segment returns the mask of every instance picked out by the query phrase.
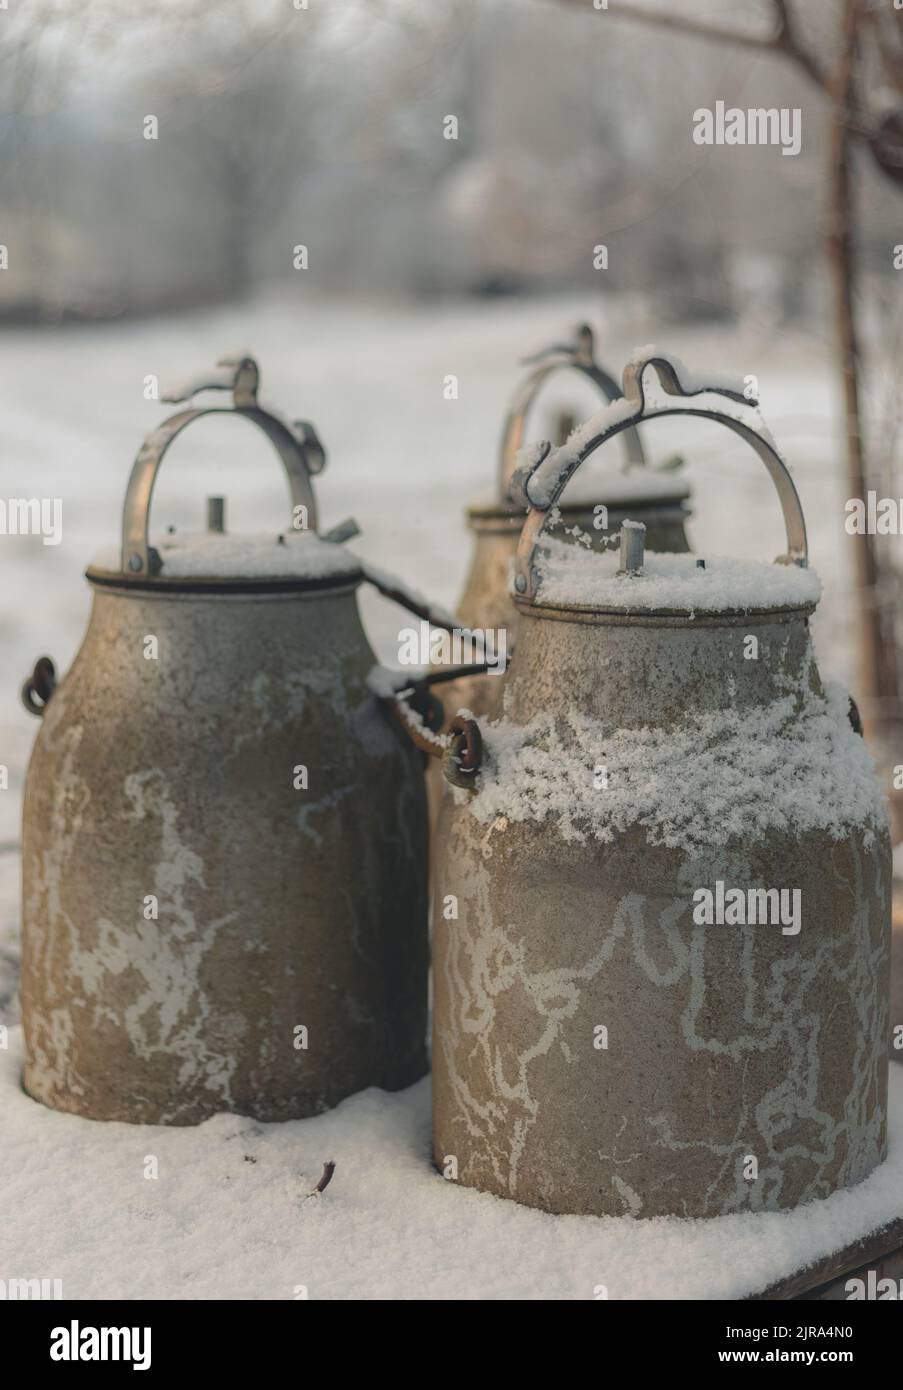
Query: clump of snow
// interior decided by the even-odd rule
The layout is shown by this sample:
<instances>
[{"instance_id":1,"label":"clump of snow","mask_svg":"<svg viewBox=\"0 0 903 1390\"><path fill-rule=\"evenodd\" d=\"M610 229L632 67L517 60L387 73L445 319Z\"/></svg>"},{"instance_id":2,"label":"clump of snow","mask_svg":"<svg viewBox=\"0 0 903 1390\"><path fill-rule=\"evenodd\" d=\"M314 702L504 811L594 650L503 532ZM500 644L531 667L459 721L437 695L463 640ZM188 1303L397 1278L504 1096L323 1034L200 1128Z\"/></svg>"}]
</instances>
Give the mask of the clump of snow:
<instances>
[{"instance_id":1,"label":"clump of snow","mask_svg":"<svg viewBox=\"0 0 903 1390\"><path fill-rule=\"evenodd\" d=\"M253 534L205 533L167 535L154 543L163 563L161 578L225 578L269 579L282 578L315 579L360 574L360 565L352 553L339 545L324 540L314 532L288 530L283 533ZM120 546L105 548L95 555L91 568L106 572L122 573Z\"/></svg>"},{"instance_id":2,"label":"clump of snow","mask_svg":"<svg viewBox=\"0 0 903 1390\"><path fill-rule=\"evenodd\" d=\"M886 808L868 748L849 723L847 694L831 684L824 698L809 692L803 700L791 693L758 708L693 714L680 727L619 729L606 735L595 720L575 710L563 710L557 718L539 716L524 727L504 720L484 726L484 765L470 809L483 824L502 816L510 822L550 822L564 841L606 843L632 826L643 827L649 843L693 852L777 830L799 835L812 831L826 832L839 841L854 826L865 827L868 838L887 821ZM598 766L606 768L607 784L603 790L594 785Z\"/></svg>"},{"instance_id":3,"label":"clump of snow","mask_svg":"<svg viewBox=\"0 0 903 1390\"><path fill-rule=\"evenodd\" d=\"M862 1184L787 1212L749 1212L703 1220L554 1216L448 1182L434 1170L430 1157L430 1086L426 1079L404 1092L363 1091L326 1114L302 1121L271 1125L224 1113L194 1128L168 1128L95 1122L45 1109L21 1090L22 1034L15 1026L0 1057L0 1112L3 1116L4 1180L0 1206L4 1278L60 1278L65 1299L476 1300L594 1300L603 1284L610 1299L733 1299L755 1293L880 1229L899 1216L903 1189L903 1066L890 1066L888 1158ZM336 1162L335 1175L322 1196L308 1198L328 1158ZM159 1178L146 1178L148 1154L157 1157Z\"/></svg>"},{"instance_id":4,"label":"clump of snow","mask_svg":"<svg viewBox=\"0 0 903 1390\"><path fill-rule=\"evenodd\" d=\"M646 553L643 575L627 577L618 575L619 560L615 552L581 549L550 536L535 553L536 601L541 604L587 607L623 611L645 610L694 612L746 611L817 604L821 594L821 582L813 570L792 565L726 557L705 557L705 568L698 568L696 554Z\"/></svg>"}]
</instances>

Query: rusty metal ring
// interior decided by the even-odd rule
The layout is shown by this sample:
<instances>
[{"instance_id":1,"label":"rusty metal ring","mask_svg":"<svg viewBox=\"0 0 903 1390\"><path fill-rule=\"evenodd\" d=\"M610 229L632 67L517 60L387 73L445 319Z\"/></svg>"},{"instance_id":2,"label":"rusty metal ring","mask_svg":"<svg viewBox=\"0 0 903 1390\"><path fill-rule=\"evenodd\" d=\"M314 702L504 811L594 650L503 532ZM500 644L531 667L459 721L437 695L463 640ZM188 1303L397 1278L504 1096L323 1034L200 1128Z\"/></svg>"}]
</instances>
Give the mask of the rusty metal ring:
<instances>
[{"instance_id":1,"label":"rusty metal ring","mask_svg":"<svg viewBox=\"0 0 903 1390\"><path fill-rule=\"evenodd\" d=\"M449 723L449 757L454 763L457 770L471 778L479 771L482 765L483 749L482 736L478 723L471 717L459 714Z\"/></svg>"},{"instance_id":2,"label":"rusty metal ring","mask_svg":"<svg viewBox=\"0 0 903 1390\"><path fill-rule=\"evenodd\" d=\"M28 712L38 717L42 717L56 687L56 675L54 663L50 658L45 656L38 659L32 673L21 688L22 703Z\"/></svg>"}]
</instances>

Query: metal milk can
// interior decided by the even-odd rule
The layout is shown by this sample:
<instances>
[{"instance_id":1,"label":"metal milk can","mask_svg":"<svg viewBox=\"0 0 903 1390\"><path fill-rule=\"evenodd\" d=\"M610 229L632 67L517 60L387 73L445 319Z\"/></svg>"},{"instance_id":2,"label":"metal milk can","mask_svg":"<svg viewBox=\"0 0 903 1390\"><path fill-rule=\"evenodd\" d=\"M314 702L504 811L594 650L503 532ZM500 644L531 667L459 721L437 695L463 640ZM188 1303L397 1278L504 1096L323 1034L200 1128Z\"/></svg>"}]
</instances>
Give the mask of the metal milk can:
<instances>
[{"instance_id":1,"label":"metal milk can","mask_svg":"<svg viewBox=\"0 0 903 1390\"><path fill-rule=\"evenodd\" d=\"M785 1209L863 1180L885 1156L891 864L885 804L846 695L821 684L808 627L820 588L808 565L805 524L794 484L772 441L740 395L722 387L717 405L705 405L674 359L659 355L630 363L623 377L629 411L603 413L579 448L541 446L522 455L514 490L528 509L513 574L521 627L502 721L458 719L444 767L455 792L444 799L438 827L434 921L434 1158L439 1167L465 1184L553 1212L703 1217L737 1211ZM542 529L568 477L600 443L643 419L689 412L721 422L754 447L777 488L787 532L787 553L775 564L644 554L642 525L623 523L620 558L546 544ZM670 400L647 405L642 377L653 368Z\"/></svg>"},{"instance_id":2,"label":"metal milk can","mask_svg":"<svg viewBox=\"0 0 903 1390\"><path fill-rule=\"evenodd\" d=\"M614 401L620 394L617 383L596 359L594 335L590 325L580 324L571 343L556 344L527 361L530 371L519 385L509 405L501 438L496 495L472 501L465 514L475 540L472 562L457 609L463 621L476 630L506 630L509 651L515 645L518 611L510 595L509 573L524 519L523 507L510 495L517 454L525 443L528 418L541 389L550 377L564 369L578 372L596 387L605 401ZM579 491L572 488L559 502L560 517L555 534L566 540L577 526L591 545L601 547L627 516L646 524L649 549L685 553L689 548L685 528L689 487L676 474L657 472L648 466L639 432L631 426L624 432L625 468ZM487 679L465 678L442 691L443 704L450 713L462 705L479 715L499 712L504 681L497 677ZM598 527L600 503L607 509L606 527Z\"/></svg>"},{"instance_id":3,"label":"metal milk can","mask_svg":"<svg viewBox=\"0 0 903 1390\"><path fill-rule=\"evenodd\" d=\"M424 1073L427 994L426 812L421 759L368 682L375 661L360 622L355 593L364 571L337 541L357 530L353 523L320 537L311 479L326 459L310 425L289 425L257 404L257 365L243 357L170 401L213 387L233 389L233 406L185 408L156 428L137 454L125 498L122 546L88 568L94 606L83 644L66 679L53 688L53 664L43 658L23 692L29 708L44 715L29 767L25 796L22 1008L26 1045L25 1088L36 1100L96 1119L189 1125L224 1110L276 1121L313 1114L370 1085L401 1089ZM149 507L158 470L170 444L192 421L211 413L231 413L263 429L287 471L293 512L283 535L243 538L224 533L222 499L209 499L210 534L148 542Z\"/></svg>"}]
</instances>

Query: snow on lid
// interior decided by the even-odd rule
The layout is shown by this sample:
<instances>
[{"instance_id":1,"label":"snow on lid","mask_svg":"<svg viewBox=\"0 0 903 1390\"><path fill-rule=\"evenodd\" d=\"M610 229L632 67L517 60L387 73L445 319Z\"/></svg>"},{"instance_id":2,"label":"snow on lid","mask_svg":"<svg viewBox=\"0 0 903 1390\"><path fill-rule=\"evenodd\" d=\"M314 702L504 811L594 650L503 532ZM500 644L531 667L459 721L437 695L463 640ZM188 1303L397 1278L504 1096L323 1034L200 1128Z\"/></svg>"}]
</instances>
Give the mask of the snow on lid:
<instances>
[{"instance_id":1,"label":"snow on lid","mask_svg":"<svg viewBox=\"0 0 903 1390\"><path fill-rule=\"evenodd\" d=\"M212 532L167 536L154 542L163 564L161 579L319 579L359 574L361 566L355 556L342 546L323 540L314 531L287 531L283 533L227 534ZM120 547L105 547L95 556L90 568L98 571L122 573Z\"/></svg>"},{"instance_id":2,"label":"snow on lid","mask_svg":"<svg viewBox=\"0 0 903 1390\"><path fill-rule=\"evenodd\" d=\"M698 555L646 552L642 574L627 576L617 574L620 562L618 551L596 551L578 547L554 537L544 537L534 559L537 604L625 611L671 610L686 613L760 609L817 604L821 594L821 582L813 570L792 565L728 557L705 557L705 568L697 568Z\"/></svg>"},{"instance_id":3,"label":"snow on lid","mask_svg":"<svg viewBox=\"0 0 903 1390\"><path fill-rule=\"evenodd\" d=\"M593 839L605 843L631 826L643 827L648 843L694 852L782 829L795 835L823 830L840 840L854 824L872 831L886 824L886 808L869 749L849 724L847 692L829 684L825 696L789 694L753 710L729 710L690 715L678 728L634 728L604 733L597 720L570 709L558 718L539 716L527 726L482 721L486 759L470 809L483 824L502 816L513 822L555 822L562 839L582 843ZM607 788L598 790L594 775L600 764L606 768Z\"/></svg>"}]
</instances>

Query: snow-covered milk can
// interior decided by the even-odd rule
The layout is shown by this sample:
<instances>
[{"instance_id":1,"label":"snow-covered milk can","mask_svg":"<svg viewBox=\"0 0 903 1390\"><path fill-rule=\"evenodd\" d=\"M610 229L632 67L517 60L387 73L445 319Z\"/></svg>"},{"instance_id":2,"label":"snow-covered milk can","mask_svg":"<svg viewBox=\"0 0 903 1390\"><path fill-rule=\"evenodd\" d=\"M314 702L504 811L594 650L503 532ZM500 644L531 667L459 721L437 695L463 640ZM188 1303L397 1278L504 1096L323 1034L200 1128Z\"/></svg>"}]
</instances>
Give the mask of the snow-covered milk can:
<instances>
[{"instance_id":1,"label":"snow-covered milk can","mask_svg":"<svg viewBox=\"0 0 903 1390\"><path fill-rule=\"evenodd\" d=\"M473 500L466 510L467 523L475 538L472 561L457 609L464 622L477 633L506 634L506 650L511 651L516 641L518 611L510 596L509 575L524 517L523 505L510 494L517 455L525 442L528 420L541 390L550 378L568 369L591 383L607 402L619 396L618 384L597 360L593 331L588 324L580 324L571 342L558 343L528 360L529 371L517 387L508 408L502 433L495 491ZM621 472L609 471L569 489L559 501L556 535L566 541L578 527L584 541L601 547L626 515L646 524L648 548L675 552L689 549L685 529L689 488L675 472L658 472L648 465L639 432L631 426L623 433L624 465ZM479 715L500 710L503 681L497 677L487 679L463 678L441 692L448 712L464 705Z\"/></svg>"},{"instance_id":2,"label":"snow-covered milk can","mask_svg":"<svg viewBox=\"0 0 903 1390\"><path fill-rule=\"evenodd\" d=\"M434 917L434 1157L459 1182L554 1212L703 1217L738 1211L788 1208L861 1181L885 1157L891 852L884 801L847 695L822 683L810 643L809 622L821 590L807 563L806 529L794 484L768 433L738 390L693 382L675 360L657 352L624 370L624 396L557 451L546 444L522 454L515 486L528 510L513 574L520 626L502 719L492 724L459 718L445 770L456 789L439 814ZM720 421L755 448L777 488L787 532L787 554L772 563L644 552L642 525L624 522L620 558L542 538L543 526L569 476L601 442L643 419L687 412ZM666 394L647 404L643 377L654 369Z\"/></svg>"},{"instance_id":3,"label":"snow-covered milk can","mask_svg":"<svg viewBox=\"0 0 903 1390\"><path fill-rule=\"evenodd\" d=\"M168 399L183 400L208 387L233 389L232 406L184 408L154 431L138 454L127 490L121 548L98 557L86 573L94 592L89 627L69 674L54 690L52 664L43 658L24 690L27 705L44 716L31 758L25 796L22 1009L26 1044L25 1089L47 1105L99 1119L188 1125L224 1109L270 1120L310 1115L369 1085L402 1088L424 1073L427 990L426 814L421 760L368 682L374 663L355 602L363 567L339 542L354 526L320 537L311 478L326 460L312 427L288 424L258 405L256 363L243 357ZM209 533L149 542L148 515L155 480L167 447L193 420L210 413L235 414L264 430L288 473L293 514L283 534L241 538L224 532L222 499L209 499Z\"/></svg>"}]
</instances>

